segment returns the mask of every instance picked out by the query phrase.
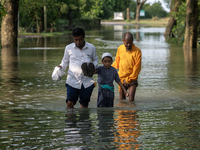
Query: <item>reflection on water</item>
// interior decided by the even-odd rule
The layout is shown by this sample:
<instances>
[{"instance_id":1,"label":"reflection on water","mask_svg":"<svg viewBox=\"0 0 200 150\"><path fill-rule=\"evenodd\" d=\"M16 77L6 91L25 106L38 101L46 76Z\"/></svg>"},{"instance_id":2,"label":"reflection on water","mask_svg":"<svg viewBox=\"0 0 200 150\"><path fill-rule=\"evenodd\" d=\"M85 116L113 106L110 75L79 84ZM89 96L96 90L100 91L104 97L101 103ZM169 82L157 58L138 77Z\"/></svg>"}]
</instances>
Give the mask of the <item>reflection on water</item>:
<instances>
[{"instance_id":1,"label":"reflection on water","mask_svg":"<svg viewBox=\"0 0 200 150\"><path fill-rule=\"evenodd\" d=\"M123 25L115 25L114 28L114 39L117 40L122 40L123 36Z\"/></svg>"},{"instance_id":2,"label":"reflection on water","mask_svg":"<svg viewBox=\"0 0 200 150\"><path fill-rule=\"evenodd\" d=\"M195 87L193 85L193 83L197 83L198 85L198 78L196 78L198 75L198 61L197 50L192 50L185 49L183 50L184 52L185 71L185 74L188 76L187 81L188 88L193 89L194 87L195 90Z\"/></svg>"},{"instance_id":3,"label":"reflection on water","mask_svg":"<svg viewBox=\"0 0 200 150\"><path fill-rule=\"evenodd\" d=\"M139 123L138 119L137 112L136 110L131 111L125 110L118 110L115 112L117 112L116 116L117 116L115 120L116 122L116 127L117 131L115 134L115 141L118 145L118 149L137 149L142 145L140 145L138 140L137 139L141 133L139 131Z\"/></svg>"},{"instance_id":4,"label":"reflection on water","mask_svg":"<svg viewBox=\"0 0 200 150\"><path fill-rule=\"evenodd\" d=\"M18 77L17 73L18 65L17 49L9 48L3 48L1 51L1 75L2 83L1 83L3 87L9 86L8 87L16 81Z\"/></svg>"},{"instance_id":5,"label":"reflection on water","mask_svg":"<svg viewBox=\"0 0 200 150\"><path fill-rule=\"evenodd\" d=\"M120 149L199 149L199 139L200 97L200 59L200 49L193 51L183 50L181 46L166 43L163 35L165 28L159 28L125 25L104 25L101 30L86 31L86 41L92 43L96 46L99 59L103 52L109 52L115 57L118 46L122 44L122 37L125 32L133 32L134 40L135 45L142 50L142 69L139 78L139 85L136 94L136 101L132 102L118 99L118 87L115 83L115 97L114 108L96 108L96 102L98 87L94 89L88 109L80 109L78 103L74 109L66 110L65 98L66 98L65 80L66 76L56 83L51 80L51 74L55 66L59 64L63 56L65 46L73 41L70 33L63 36L49 37L41 37L19 38L19 50L1 49L0 82L0 149L73 149ZM94 75L94 79L97 80L97 75Z\"/></svg>"},{"instance_id":6,"label":"reflection on water","mask_svg":"<svg viewBox=\"0 0 200 150\"><path fill-rule=\"evenodd\" d=\"M4 121L0 123L0 130L1 134L0 143L1 149L81 149L120 149L118 150L127 149L198 149L199 147L199 120L200 114L199 110L195 110L165 109L140 111L134 110L121 110L104 108L96 109L76 109L65 112L61 112L45 110L25 109L15 109L1 108L0 118Z\"/></svg>"},{"instance_id":7,"label":"reflection on water","mask_svg":"<svg viewBox=\"0 0 200 150\"><path fill-rule=\"evenodd\" d=\"M136 41L139 42L140 40L140 32L138 31L136 31ZM140 26L138 25L136 25L136 29L139 30L140 28Z\"/></svg>"}]
</instances>

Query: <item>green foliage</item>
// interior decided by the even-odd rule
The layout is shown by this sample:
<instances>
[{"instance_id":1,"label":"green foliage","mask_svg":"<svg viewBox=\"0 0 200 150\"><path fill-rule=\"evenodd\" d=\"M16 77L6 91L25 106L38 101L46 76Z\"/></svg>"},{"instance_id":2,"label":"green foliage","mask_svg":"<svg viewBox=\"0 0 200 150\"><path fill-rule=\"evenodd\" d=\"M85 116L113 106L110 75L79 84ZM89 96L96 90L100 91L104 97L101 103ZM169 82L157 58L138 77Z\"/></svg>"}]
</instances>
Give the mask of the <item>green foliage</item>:
<instances>
[{"instance_id":1,"label":"green foliage","mask_svg":"<svg viewBox=\"0 0 200 150\"><path fill-rule=\"evenodd\" d=\"M103 4L104 0L25 0L21 0L19 4L20 24L21 28L26 28L27 31L32 31L29 29L35 29L39 25L40 31L43 27L44 17L44 6L46 3L47 13L47 24L48 28L53 28L59 30L61 26L60 23L64 21L59 21L62 20L66 20L65 22L72 25L73 20L82 19L80 20L86 19L88 20L101 18L100 17L100 15L103 14ZM67 25L65 24L62 29Z\"/></svg>"},{"instance_id":2,"label":"green foliage","mask_svg":"<svg viewBox=\"0 0 200 150\"><path fill-rule=\"evenodd\" d=\"M172 38L171 37L170 42L174 43L178 43L180 44L184 42L185 27L186 15L186 1L183 1L180 6L179 5L178 11L177 13L173 12L170 14L172 18L173 17L176 21L176 25L173 27L172 32L172 33L175 37L176 38ZM198 1L198 5L199 11L200 9L200 0ZM199 35L200 33L200 25L199 23L198 29ZM200 21L200 10L198 16L199 16L199 18L198 19L200 23Z\"/></svg>"},{"instance_id":3,"label":"green foliage","mask_svg":"<svg viewBox=\"0 0 200 150\"><path fill-rule=\"evenodd\" d=\"M135 19L136 11L136 2L135 1L131 1L129 7L130 12L134 12L134 17ZM127 11L125 9L124 14L125 19L127 15Z\"/></svg>"},{"instance_id":4,"label":"green foliage","mask_svg":"<svg viewBox=\"0 0 200 150\"><path fill-rule=\"evenodd\" d=\"M198 14L198 23L199 21L198 26L198 37L200 37L200 0L198 0L198 11L199 9ZM200 43L199 44L200 46Z\"/></svg>"},{"instance_id":5,"label":"green foliage","mask_svg":"<svg viewBox=\"0 0 200 150\"><path fill-rule=\"evenodd\" d=\"M63 15L66 15L69 8L68 5L60 0L57 0L57 2L50 0L28 0L24 1L20 1L19 6L20 24L19 22L20 27L25 28L27 32L28 31L35 32L35 30L37 27L37 20L41 32L43 31L44 13L44 5L46 5L47 11L47 28L52 28L58 30L56 29L57 25L60 27L60 24L59 19L62 19Z\"/></svg>"},{"instance_id":6,"label":"green foliage","mask_svg":"<svg viewBox=\"0 0 200 150\"><path fill-rule=\"evenodd\" d=\"M0 18L1 18L7 14L7 13L4 6L3 7L2 3L0 3Z\"/></svg>"},{"instance_id":7,"label":"green foliage","mask_svg":"<svg viewBox=\"0 0 200 150\"><path fill-rule=\"evenodd\" d=\"M102 15L103 11L103 1L97 0L85 0L88 2L85 2L83 1L80 6L80 13L82 14L81 18L84 19L98 19L101 13Z\"/></svg>"},{"instance_id":8,"label":"green foliage","mask_svg":"<svg viewBox=\"0 0 200 150\"><path fill-rule=\"evenodd\" d=\"M102 7L103 13L102 13L98 16L102 19L106 19L113 18L113 12L114 14L113 7L114 7L113 0L103 0L103 4Z\"/></svg>"},{"instance_id":9,"label":"green foliage","mask_svg":"<svg viewBox=\"0 0 200 150\"><path fill-rule=\"evenodd\" d=\"M68 10L69 10L69 6L67 4L63 3L60 5L60 13L63 14L67 14Z\"/></svg>"},{"instance_id":10,"label":"green foliage","mask_svg":"<svg viewBox=\"0 0 200 150\"><path fill-rule=\"evenodd\" d=\"M131 2L131 0L124 0L123 2L125 6L125 8L129 7Z\"/></svg>"},{"instance_id":11,"label":"green foliage","mask_svg":"<svg viewBox=\"0 0 200 150\"><path fill-rule=\"evenodd\" d=\"M148 3L146 3L142 6L142 10L145 10L145 18L152 18L151 7L152 6Z\"/></svg>"},{"instance_id":12,"label":"green foliage","mask_svg":"<svg viewBox=\"0 0 200 150\"><path fill-rule=\"evenodd\" d=\"M129 9L130 7L130 12L136 12L136 2L135 1L131 1L130 4Z\"/></svg>"},{"instance_id":13,"label":"green foliage","mask_svg":"<svg viewBox=\"0 0 200 150\"><path fill-rule=\"evenodd\" d=\"M66 26L73 28L75 22L77 26L79 22L86 22L83 20L96 20L95 22L100 19L108 19L113 18L114 12L124 12L126 15L126 8L129 7L131 12L136 12L136 2L133 0L19 0L19 15L20 15L19 19L20 23L19 24L21 28L27 31L35 32L36 28L42 32L44 27L44 5L46 5L47 11L47 28L52 28L57 31L65 30ZM147 5L145 12L150 19L154 14L159 17L165 17L167 13L163 11L160 2L156 2L158 3L151 5ZM62 25L60 24L65 23Z\"/></svg>"},{"instance_id":14,"label":"green foliage","mask_svg":"<svg viewBox=\"0 0 200 150\"><path fill-rule=\"evenodd\" d=\"M142 8L144 11L145 9L145 18L151 18L157 16L159 18L167 17L168 13L162 8L162 6L161 2L157 1L159 2L156 2L151 5L149 3L145 3Z\"/></svg>"},{"instance_id":15,"label":"green foliage","mask_svg":"<svg viewBox=\"0 0 200 150\"><path fill-rule=\"evenodd\" d=\"M176 43L181 43L185 40L183 40L184 38L185 28L186 12L186 2L184 2L179 6L179 10L178 13L173 12L171 13L172 17L174 17L176 21L176 25L173 27L172 32L176 39L175 40Z\"/></svg>"},{"instance_id":16,"label":"green foliage","mask_svg":"<svg viewBox=\"0 0 200 150\"><path fill-rule=\"evenodd\" d=\"M125 14L124 16L126 16L126 8L129 7L130 9L133 7L130 7L131 3L133 3L134 2L135 4L135 1L129 0L102 0L104 1L103 4L103 13L100 15L101 19L106 19L113 18L114 11L115 12L124 12Z\"/></svg>"},{"instance_id":17,"label":"green foliage","mask_svg":"<svg viewBox=\"0 0 200 150\"><path fill-rule=\"evenodd\" d=\"M113 8L112 8L114 12L119 12L123 11L127 8L125 4L124 5L124 0L113 0L113 4L114 4Z\"/></svg>"}]
</instances>

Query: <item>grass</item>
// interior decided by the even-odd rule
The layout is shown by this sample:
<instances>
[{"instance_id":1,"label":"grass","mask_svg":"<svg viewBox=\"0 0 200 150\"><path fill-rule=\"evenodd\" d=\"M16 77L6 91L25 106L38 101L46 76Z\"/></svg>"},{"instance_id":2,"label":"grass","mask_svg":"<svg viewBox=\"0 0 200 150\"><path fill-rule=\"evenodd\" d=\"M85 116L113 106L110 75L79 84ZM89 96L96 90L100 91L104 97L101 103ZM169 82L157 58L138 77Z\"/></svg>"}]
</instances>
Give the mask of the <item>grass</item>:
<instances>
[{"instance_id":1,"label":"grass","mask_svg":"<svg viewBox=\"0 0 200 150\"><path fill-rule=\"evenodd\" d=\"M71 31L67 31L63 32L54 32L50 33L52 32L48 32L44 33L46 32L40 33L19 33L19 36L44 36L42 37L49 36L53 36L62 35L67 33L71 33Z\"/></svg>"},{"instance_id":2,"label":"grass","mask_svg":"<svg viewBox=\"0 0 200 150\"><path fill-rule=\"evenodd\" d=\"M100 22L106 22L126 24L144 25L146 26L161 27L166 27L166 26L168 22L169 18L158 18L158 20L148 19L140 19L140 22L138 23L134 20L123 20L125 21L117 20L103 20ZM33 37L34 36L44 36L42 37L49 36L53 36L62 35L67 33L71 33L73 31L65 31L63 32L51 32L53 33L48 32L44 33L46 32L40 33L21 33L20 31L19 36Z\"/></svg>"},{"instance_id":3,"label":"grass","mask_svg":"<svg viewBox=\"0 0 200 150\"><path fill-rule=\"evenodd\" d=\"M121 23L132 24L145 25L154 26L161 27L159 26L165 27L166 27L166 26L168 22L169 18L158 18L157 20L149 19L140 19L139 23L138 23L134 20L126 21L128 20L121 21L123 20L102 20L102 22L112 22L115 23L113 22Z\"/></svg>"}]
</instances>

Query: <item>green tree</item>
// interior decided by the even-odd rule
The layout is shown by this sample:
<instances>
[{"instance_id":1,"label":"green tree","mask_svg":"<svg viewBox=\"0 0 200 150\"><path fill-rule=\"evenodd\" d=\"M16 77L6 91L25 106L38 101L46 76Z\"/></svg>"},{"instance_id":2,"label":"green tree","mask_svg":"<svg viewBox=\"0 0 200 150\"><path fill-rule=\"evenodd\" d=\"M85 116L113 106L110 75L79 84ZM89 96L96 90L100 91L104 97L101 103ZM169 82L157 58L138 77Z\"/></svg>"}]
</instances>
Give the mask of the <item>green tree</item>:
<instances>
[{"instance_id":1,"label":"green tree","mask_svg":"<svg viewBox=\"0 0 200 150\"><path fill-rule=\"evenodd\" d=\"M2 47L8 47L13 48L17 47L17 35L18 37L17 27L18 19L17 21L18 8L19 0L3 0L5 1L1 1L1 4L3 9L2 11L4 16L2 17L1 28L1 43ZM5 15L5 11L9 12Z\"/></svg>"},{"instance_id":2,"label":"green tree","mask_svg":"<svg viewBox=\"0 0 200 150\"><path fill-rule=\"evenodd\" d=\"M136 12L136 1L131 1L130 4L129 8L130 6L130 11L132 12Z\"/></svg>"},{"instance_id":3,"label":"green tree","mask_svg":"<svg viewBox=\"0 0 200 150\"><path fill-rule=\"evenodd\" d=\"M129 7L130 11L135 12L136 8L135 5L136 7L136 2L131 0L104 0L103 5L103 12L100 16L101 19L106 19L113 18L114 12L124 12L125 15L127 15L126 9Z\"/></svg>"},{"instance_id":4,"label":"green tree","mask_svg":"<svg viewBox=\"0 0 200 150\"><path fill-rule=\"evenodd\" d=\"M158 2L152 4L151 9L150 11L152 16L156 16L160 18L165 17L169 14L164 10L163 10L161 2L158 1Z\"/></svg>"},{"instance_id":5,"label":"green tree","mask_svg":"<svg viewBox=\"0 0 200 150\"><path fill-rule=\"evenodd\" d=\"M169 40L172 41L175 43L183 43L185 38L186 29L184 28L186 27L187 5L185 0L180 0L179 3L178 8L177 6L176 11L172 11L170 15L172 19L176 21L175 22L172 27L172 31L171 32L173 36L174 37ZM196 18L192 20L196 20L192 23L190 22L191 25L193 25L197 23L193 23L198 20L199 23L200 19L200 12L198 12L198 19ZM198 9L200 9L200 0L198 0ZM197 32L196 30L195 33L200 33L200 26ZM196 16L196 12L194 13L193 11L193 14L191 18L195 16ZM192 11L187 11L191 13L188 14L192 14ZM168 24L171 26L171 23ZM193 32L195 31L191 31L191 33ZM193 2L195 2L194 0ZM196 24L195 26L197 26ZM167 31L167 28L166 29Z\"/></svg>"},{"instance_id":6,"label":"green tree","mask_svg":"<svg viewBox=\"0 0 200 150\"><path fill-rule=\"evenodd\" d=\"M119 12L124 11L127 7L126 3L129 1L126 0L113 0L113 5L114 3L113 10L115 12Z\"/></svg>"},{"instance_id":7,"label":"green tree","mask_svg":"<svg viewBox=\"0 0 200 150\"><path fill-rule=\"evenodd\" d=\"M197 34L198 20L199 16L198 18L198 0L187 0L186 3L186 23L185 28L184 43L183 48L186 50L192 50L193 48L197 48Z\"/></svg>"},{"instance_id":8,"label":"green tree","mask_svg":"<svg viewBox=\"0 0 200 150\"><path fill-rule=\"evenodd\" d=\"M102 19L106 19L113 18L113 13L114 13L113 9L114 5L113 0L104 0L104 2L102 6L103 8L102 7L103 12L102 15L101 13L99 17Z\"/></svg>"},{"instance_id":9,"label":"green tree","mask_svg":"<svg viewBox=\"0 0 200 150\"><path fill-rule=\"evenodd\" d=\"M178 9L182 2L186 1L184 0L172 0L170 7L170 17L168 23L166 27L165 32L164 34L165 38L169 38L169 36L174 37L173 33L172 35L172 30L174 26L175 24L176 26L176 20L173 15L173 13L178 13L179 9Z\"/></svg>"},{"instance_id":10,"label":"green tree","mask_svg":"<svg viewBox=\"0 0 200 150\"><path fill-rule=\"evenodd\" d=\"M145 18L152 18L151 10L151 6L150 3L146 3L144 4L142 9L145 10Z\"/></svg>"},{"instance_id":11,"label":"green tree","mask_svg":"<svg viewBox=\"0 0 200 150\"><path fill-rule=\"evenodd\" d=\"M137 0L136 5L136 22L139 22L140 18L140 11L143 5L147 0L144 0L140 1L142 0Z\"/></svg>"},{"instance_id":12,"label":"green tree","mask_svg":"<svg viewBox=\"0 0 200 150\"><path fill-rule=\"evenodd\" d=\"M143 6L143 10L145 10L145 18L151 18L155 16L159 17L160 18L167 17L168 13L163 9L162 5L159 1L155 3L154 2L151 6L149 3L144 4Z\"/></svg>"},{"instance_id":13,"label":"green tree","mask_svg":"<svg viewBox=\"0 0 200 150\"><path fill-rule=\"evenodd\" d=\"M176 12L172 12L172 14L171 14L174 18L176 20L176 24L173 26L172 33L173 34L175 38L174 41L176 41L176 43L180 43L183 42L184 35L185 31L185 27L186 13L186 2L182 2L178 9L180 11Z\"/></svg>"},{"instance_id":14,"label":"green tree","mask_svg":"<svg viewBox=\"0 0 200 150\"><path fill-rule=\"evenodd\" d=\"M44 11L44 7L43 7L45 3L44 2L46 1L36 0L28 0L24 1L20 1L19 8L20 22L20 26L25 28L25 31L30 31L35 32L30 28L35 29L36 27L36 30L38 33L44 30ZM58 5L56 5L53 1L49 0L46 0L47 12L47 26L49 27L53 27L54 24L58 17Z\"/></svg>"},{"instance_id":15,"label":"green tree","mask_svg":"<svg viewBox=\"0 0 200 150\"><path fill-rule=\"evenodd\" d=\"M39 32L43 31L44 13L44 2L45 2L47 9L47 26L50 28L59 28L60 26L58 27L59 24L68 24L68 28L71 30L74 26L74 24L78 22L77 20L91 19L98 19L103 12L103 2L105 1L99 0L58 0L54 1L50 0L26 0L26 2L22 1L20 3L20 26L25 27L27 31L28 30L32 28L36 28L38 33Z\"/></svg>"},{"instance_id":16,"label":"green tree","mask_svg":"<svg viewBox=\"0 0 200 150\"><path fill-rule=\"evenodd\" d=\"M74 18L79 19L81 17L80 8L80 7L83 2L87 2L87 0L79 0L81 1L76 0L72 0L64 1L66 0L61 0L60 7L61 15L62 13L64 18L65 17L68 21L69 28L71 31L73 27L72 26Z\"/></svg>"},{"instance_id":17,"label":"green tree","mask_svg":"<svg viewBox=\"0 0 200 150\"><path fill-rule=\"evenodd\" d=\"M29 0L25 1L20 1L19 6L19 11L20 27L23 23L29 25L27 24L31 23L30 28L31 26L32 25L37 26L38 28L40 19L39 16L38 9L42 9L40 7L40 3L37 2L37 0L36 1L34 0ZM38 29L37 30L38 32Z\"/></svg>"},{"instance_id":18,"label":"green tree","mask_svg":"<svg viewBox=\"0 0 200 150\"><path fill-rule=\"evenodd\" d=\"M80 13L82 14L81 18L86 19L99 19L100 14L104 13L103 12L103 1L97 0L83 0L79 2L81 3L80 6Z\"/></svg>"},{"instance_id":19,"label":"green tree","mask_svg":"<svg viewBox=\"0 0 200 150\"><path fill-rule=\"evenodd\" d=\"M7 14L7 13L4 6L3 7L2 3L0 3L0 18L1 18Z\"/></svg>"},{"instance_id":20,"label":"green tree","mask_svg":"<svg viewBox=\"0 0 200 150\"><path fill-rule=\"evenodd\" d=\"M124 3L127 9L127 20L130 20L130 6L131 0L124 0Z\"/></svg>"}]
</instances>

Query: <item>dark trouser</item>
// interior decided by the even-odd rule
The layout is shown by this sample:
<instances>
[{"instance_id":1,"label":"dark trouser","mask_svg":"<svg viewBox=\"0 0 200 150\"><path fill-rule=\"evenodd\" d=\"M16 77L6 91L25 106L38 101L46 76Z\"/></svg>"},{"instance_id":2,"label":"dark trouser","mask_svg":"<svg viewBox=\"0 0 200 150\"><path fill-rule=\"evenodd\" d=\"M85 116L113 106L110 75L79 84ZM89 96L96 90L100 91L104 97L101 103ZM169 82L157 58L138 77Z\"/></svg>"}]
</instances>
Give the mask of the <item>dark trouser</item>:
<instances>
[{"instance_id":1,"label":"dark trouser","mask_svg":"<svg viewBox=\"0 0 200 150\"><path fill-rule=\"evenodd\" d=\"M113 107L114 99L114 92L113 92L108 89L104 89L100 87L99 88L98 92L97 107Z\"/></svg>"},{"instance_id":2,"label":"dark trouser","mask_svg":"<svg viewBox=\"0 0 200 150\"><path fill-rule=\"evenodd\" d=\"M67 91L67 95L66 104L68 101L72 101L74 104L75 105L78 100L79 96L80 98L79 102L82 106L86 106L87 107L90 101L90 99L94 86L94 84L93 84L89 87L88 88L84 88L83 84L81 88L82 89L77 89L70 86L71 85L66 84Z\"/></svg>"}]
</instances>

